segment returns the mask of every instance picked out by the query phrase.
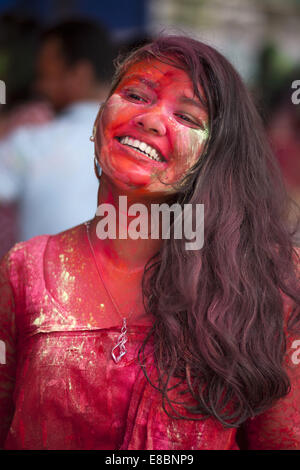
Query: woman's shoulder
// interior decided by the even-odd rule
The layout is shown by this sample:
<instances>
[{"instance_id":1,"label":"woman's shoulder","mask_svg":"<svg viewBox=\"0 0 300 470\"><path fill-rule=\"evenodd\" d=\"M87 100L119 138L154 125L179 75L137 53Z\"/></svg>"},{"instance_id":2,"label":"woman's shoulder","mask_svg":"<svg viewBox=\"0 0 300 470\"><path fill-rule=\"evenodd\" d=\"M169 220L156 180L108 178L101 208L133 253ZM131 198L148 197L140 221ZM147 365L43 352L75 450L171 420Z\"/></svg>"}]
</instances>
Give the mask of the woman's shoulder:
<instances>
[{"instance_id":1,"label":"woman's shoulder","mask_svg":"<svg viewBox=\"0 0 300 470\"><path fill-rule=\"evenodd\" d=\"M77 225L73 227L69 228L54 235L51 235L51 242L58 244L65 243L70 244L78 242L82 237L82 234L85 233L86 227L86 222Z\"/></svg>"},{"instance_id":2,"label":"woman's shoulder","mask_svg":"<svg viewBox=\"0 0 300 470\"><path fill-rule=\"evenodd\" d=\"M16 264L21 264L25 261L30 258L35 259L38 253L43 253L49 237L51 235L40 235L32 238L26 241L21 241L15 244L3 257L0 264L10 267L14 266Z\"/></svg>"},{"instance_id":3,"label":"woman's shoulder","mask_svg":"<svg viewBox=\"0 0 300 470\"><path fill-rule=\"evenodd\" d=\"M60 251L67 246L72 250L74 249L79 233L82 232L84 223L53 235L47 234L35 236L25 241L21 241L15 244L4 256L1 261L1 266L6 266L9 270L20 269L24 266L35 270L38 264L44 263L45 255L50 244L52 250Z\"/></svg>"},{"instance_id":4,"label":"woman's shoulder","mask_svg":"<svg viewBox=\"0 0 300 470\"><path fill-rule=\"evenodd\" d=\"M86 243L85 237L86 231L85 222L71 228L65 230L54 235L51 235L47 241L45 252L45 256L46 260L52 260L60 258L65 254L70 257L77 257Z\"/></svg>"}]
</instances>

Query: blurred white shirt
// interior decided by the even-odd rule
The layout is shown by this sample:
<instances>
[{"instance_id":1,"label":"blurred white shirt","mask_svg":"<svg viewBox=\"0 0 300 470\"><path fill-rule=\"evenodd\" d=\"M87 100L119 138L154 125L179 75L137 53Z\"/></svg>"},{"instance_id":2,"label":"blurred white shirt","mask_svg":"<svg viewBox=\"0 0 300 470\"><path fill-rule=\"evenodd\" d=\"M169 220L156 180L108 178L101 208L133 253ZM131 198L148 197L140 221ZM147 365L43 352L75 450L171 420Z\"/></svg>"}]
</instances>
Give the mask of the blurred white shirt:
<instances>
[{"instance_id":1,"label":"blurred white shirt","mask_svg":"<svg viewBox=\"0 0 300 470\"><path fill-rule=\"evenodd\" d=\"M97 205L97 199L98 181L94 173L94 146L90 139L94 123L100 104L93 102L81 102L68 107L61 115L45 125L23 127L4 140L0 142L0 202L20 201L21 232L20 240L27 240L34 236L42 234L54 234L76 225L94 216Z\"/></svg>"}]
</instances>

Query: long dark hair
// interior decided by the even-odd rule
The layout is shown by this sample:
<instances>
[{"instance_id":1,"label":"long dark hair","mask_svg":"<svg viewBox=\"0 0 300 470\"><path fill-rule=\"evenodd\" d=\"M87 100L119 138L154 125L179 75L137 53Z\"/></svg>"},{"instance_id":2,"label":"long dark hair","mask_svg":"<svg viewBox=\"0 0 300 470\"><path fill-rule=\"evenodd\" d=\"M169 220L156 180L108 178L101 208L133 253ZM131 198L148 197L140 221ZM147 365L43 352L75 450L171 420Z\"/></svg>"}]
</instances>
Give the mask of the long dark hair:
<instances>
[{"instance_id":1,"label":"long dark hair","mask_svg":"<svg viewBox=\"0 0 300 470\"><path fill-rule=\"evenodd\" d=\"M283 362L286 349L286 338L284 329L283 294L290 298L294 306L288 322L288 331L299 331L299 316L300 294L296 270L298 256L293 244L293 232L288 218L290 203L278 167L267 143L262 123L250 96L239 75L227 60L211 47L188 37L168 36L159 38L132 53L119 64L111 90L111 94L130 65L145 58L155 58L186 70L192 81L195 93L203 102L199 89L201 85L209 117L209 139L199 160L179 184L176 199L177 203L205 204L205 238L202 250L190 251L185 250L185 240L172 238L164 240L161 250L146 265L143 280L143 294L146 311L154 315L155 321L139 353L140 364L152 385L145 366L145 347L150 338L154 339L155 360L159 374L159 387L165 401L172 405L168 393L171 377L180 377L186 384L186 389L195 399L195 408L189 408L197 419L213 416L226 426L238 426L246 420L267 409L274 401L288 394L290 384Z\"/></svg>"}]
</instances>

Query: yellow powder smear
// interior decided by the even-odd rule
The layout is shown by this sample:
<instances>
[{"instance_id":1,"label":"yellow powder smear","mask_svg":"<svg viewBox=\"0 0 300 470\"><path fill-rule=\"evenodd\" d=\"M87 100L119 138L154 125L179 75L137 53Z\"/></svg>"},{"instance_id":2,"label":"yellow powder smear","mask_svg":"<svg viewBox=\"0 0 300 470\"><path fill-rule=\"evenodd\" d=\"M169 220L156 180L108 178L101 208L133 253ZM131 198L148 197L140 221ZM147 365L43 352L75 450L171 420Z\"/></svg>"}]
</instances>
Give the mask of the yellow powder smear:
<instances>
[{"instance_id":1,"label":"yellow powder smear","mask_svg":"<svg viewBox=\"0 0 300 470\"><path fill-rule=\"evenodd\" d=\"M40 326L44 323L45 319L45 315L42 308L41 308L39 317L36 318L33 322L34 325L36 326Z\"/></svg>"}]
</instances>

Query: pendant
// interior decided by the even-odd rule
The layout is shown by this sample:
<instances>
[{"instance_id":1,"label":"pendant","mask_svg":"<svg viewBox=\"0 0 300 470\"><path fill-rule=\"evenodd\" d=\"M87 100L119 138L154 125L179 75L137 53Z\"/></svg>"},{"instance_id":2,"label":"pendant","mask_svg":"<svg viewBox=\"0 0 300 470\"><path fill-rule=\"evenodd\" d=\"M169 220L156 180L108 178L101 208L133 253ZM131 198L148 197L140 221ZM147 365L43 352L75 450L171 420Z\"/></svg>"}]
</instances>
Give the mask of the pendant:
<instances>
[{"instance_id":1,"label":"pendant","mask_svg":"<svg viewBox=\"0 0 300 470\"><path fill-rule=\"evenodd\" d=\"M128 341L127 332L126 318L123 318L123 325L121 330L121 334L119 335L117 344L114 347L111 352L113 360L117 363L121 360L121 358L125 355L127 351L125 345L126 342ZM116 357L114 351L119 349L119 353Z\"/></svg>"}]
</instances>

